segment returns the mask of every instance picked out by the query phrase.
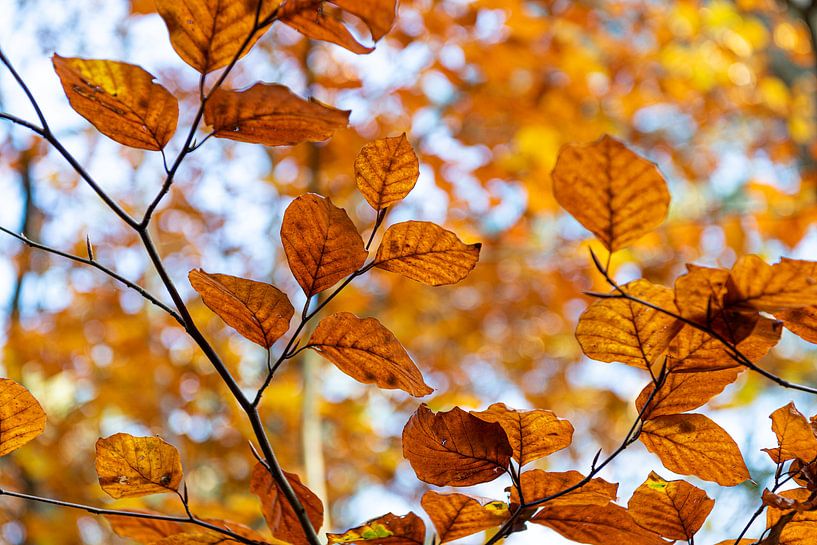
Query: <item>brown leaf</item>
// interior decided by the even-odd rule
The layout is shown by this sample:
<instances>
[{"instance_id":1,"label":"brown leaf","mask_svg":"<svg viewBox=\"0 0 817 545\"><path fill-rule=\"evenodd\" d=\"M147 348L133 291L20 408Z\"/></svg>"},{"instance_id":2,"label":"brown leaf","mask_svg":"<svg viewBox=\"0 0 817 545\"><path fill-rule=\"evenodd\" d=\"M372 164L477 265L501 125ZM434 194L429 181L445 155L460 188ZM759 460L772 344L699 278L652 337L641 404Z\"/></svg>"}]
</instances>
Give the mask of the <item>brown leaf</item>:
<instances>
[{"instance_id":1,"label":"brown leaf","mask_svg":"<svg viewBox=\"0 0 817 545\"><path fill-rule=\"evenodd\" d=\"M136 437L123 433L118 433L106 438L100 438L96 443L96 455L95 464L100 486L113 498L134 497L157 493L177 491L183 474L179 453L176 448L157 437Z\"/></svg>"},{"instance_id":2,"label":"brown leaf","mask_svg":"<svg viewBox=\"0 0 817 545\"><path fill-rule=\"evenodd\" d=\"M294 545L308 545L309 541L304 532L296 513L274 480L266 466L259 462L255 465L251 476L250 489L252 493L258 496L261 501L263 515L274 537ZM284 472L289 483L304 507L307 515L314 529L318 532L323 522L324 507L320 499L300 481L299 477L295 473Z\"/></svg>"},{"instance_id":3,"label":"brown leaf","mask_svg":"<svg viewBox=\"0 0 817 545\"><path fill-rule=\"evenodd\" d=\"M503 403L494 403L487 410L471 413L485 421L499 423L506 433L509 441L513 448L513 457L522 465L547 456L570 445L574 429L568 421L560 419L551 411L543 410L520 411L506 407Z\"/></svg>"},{"instance_id":4,"label":"brown leaf","mask_svg":"<svg viewBox=\"0 0 817 545\"><path fill-rule=\"evenodd\" d=\"M713 481L724 486L734 486L750 478L747 468L737 445L728 433L706 416L698 414L681 414L660 416L644 423L640 439L648 449L659 457L666 468L676 473L687 475L694 475L704 480Z\"/></svg>"},{"instance_id":5,"label":"brown leaf","mask_svg":"<svg viewBox=\"0 0 817 545\"><path fill-rule=\"evenodd\" d=\"M414 187L419 177L419 161L404 132L400 137L388 137L368 143L361 149L355 160L355 180L358 188L371 206L376 210L381 210L405 198Z\"/></svg>"},{"instance_id":6,"label":"brown leaf","mask_svg":"<svg viewBox=\"0 0 817 545\"><path fill-rule=\"evenodd\" d=\"M294 313L294 309L285 294L273 286L268 284L221 274L212 274L199 269L189 272L189 279L192 286L200 295L205 305L246 338L264 347L268 348L289 329L290 321Z\"/></svg>"},{"instance_id":7,"label":"brown leaf","mask_svg":"<svg viewBox=\"0 0 817 545\"><path fill-rule=\"evenodd\" d=\"M647 370L666 350L674 336L680 331L682 323L674 318L642 304L621 298L603 298L595 301L581 314L576 331L576 337L584 353L590 358L605 362L619 362ZM621 287L631 295L668 310L674 311L672 292L669 288L653 284L640 278Z\"/></svg>"},{"instance_id":8,"label":"brown leaf","mask_svg":"<svg viewBox=\"0 0 817 545\"><path fill-rule=\"evenodd\" d=\"M615 504L593 505L548 504L532 519L532 522L544 525L552 529L567 539L593 545L663 545L667 543L656 534L639 526L625 509Z\"/></svg>"},{"instance_id":9,"label":"brown leaf","mask_svg":"<svg viewBox=\"0 0 817 545\"><path fill-rule=\"evenodd\" d=\"M774 462L779 464L789 460L796 459L809 463L817 459L817 438L813 429L805 417L795 408L793 401L774 411L770 416L772 423L772 429L775 433L778 441L779 448L764 449Z\"/></svg>"},{"instance_id":10,"label":"brown leaf","mask_svg":"<svg viewBox=\"0 0 817 545\"><path fill-rule=\"evenodd\" d=\"M744 369L739 366L725 369L700 372L671 372L667 374L664 384L654 396L649 408L645 413L646 418L651 419L664 415L679 414L699 407L706 403L713 397L722 392L725 387L734 382ZM645 386L636 401L636 406L640 413L654 388L652 383Z\"/></svg>"},{"instance_id":11,"label":"brown leaf","mask_svg":"<svg viewBox=\"0 0 817 545\"><path fill-rule=\"evenodd\" d=\"M561 149L552 175L554 196L559 204L602 242L608 250L615 251L629 245L662 223L667 214L670 197L665 181L655 165L631 151L622 143L606 135L593 143L582 145L566 145Z\"/></svg>"},{"instance_id":12,"label":"brown leaf","mask_svg":"<svg viewBox=\"0 0 817 545\"><path fill-rule=\"evenodd\" d=\"M502 524L508 517L508 506L502 502L492 501L482 502L475 498L462 494L442 494L432 491L427 491L422 498L422 506L431 519L437 531L438 543L443 543L456 540Z\"/></svg>"},{"instance_id":13,"label":"brown leaf","mask_svg":"<svg viewBox=\"0 0 817 545\"><path fill-rule=\"evenodd\" d=\"M19 448L38 436L44 431L47 418L40 404L26 388L10 379L0 377L0 456L6 455Z\"/></svg>"},{"instance_id":14,"label":"brown leaf","mask_svg":"<svg viewBox=\"0 0 817 545\"><path fill-rule=\"evenodd\" d=\"M377 41L387 34L391 28L395 18L397 0L329 0L334 4L346 11L358 17L364 21L370 30L373 40Z\"/></svg>"},{"instance_id":15,"label":"brown leaf","mask_svg":"<svg viewBox=\"0 0 817 545\"><path fill-rule=\"evenodd\" d=\"M520 480L523 497L526 503L540 500L547 498L579 484L584 480L585 476L576 471L558 472L548 472L538 469L522 472ZM605 505L617 498L618 484L608 482L599 478L594 478L579 488L548 501L547 504L580 505L586 505L590 504ZM518 491L514 486L511 490L511 504L520 505L521 501Z\"/></svg>"},{"instance_id":16,"label":"brown leaf","mask_svg":"<svg viewBox=\"0 0 817 545\"><path fill-rule=\"evenodd\" d=\"M174 0L156 0L156 8L167 26L171 43L174 49L183 60L201 73L205 74L229 64L238 53L242 45L253 30L259 0L196 0L181 2ZM268 25L253 34L246 46L241 52L241 56L247 54L258 39L270 27ZM276 2L264 1L261 6L260 21L273 14Z\"/></svg>"},{"instance_id":17,"label":"brown leaf","mask_svg":"<svg viewBox=\"0 0 817 545\"><path fill-rule=\"evenodd\" d=\"M726 303L731 306L770 312L817 305L817 280L803 273L802 268L789 261L782 261L773 265L769 265L756 255L746 255L739 258L730 271Z\"/></svg>"},{"instance_id":18,"label":"brown leaf","mask_svg":"<svg viewBox=\"0 0 817 545\"><path fill-rule=\"evenodd\" d=\"M279 19L305 36L312 39L330 42L340 46L356 54L367 54L373 51L374 47L368 47L358 42L354 36L341 20L342 12L336 9L331 9L329 5L313 0L288 0ZM362 0L355 0L356 5Z\"/></svg>"},{"instance_id":19,"label":"brown leaf","mask_svg":"<svg viewBox=\"0 0 817 545\"><path fill-rule=\"evenodd\" d=\"M137 518L130 516L105 515L113 530L117 535L124 538L128 538L141 543L152 543L166 537L185 532L187 525L178 522L146 518ZM147 515L160 515L160 513L140 510L133 510L134 512L143 513Z\"/></svg>"},{"instance_id":20,"label":"brown leaf","mask_svg":"<svg viewBox=\"0 0 817 545\"><path fill-rule=\"evenodd\" d=\"M424 403L417 410L404 427L402 439L404 457L408 460L420 480L439 486L467 486L491 481L503 475L510 462L513 450L503 429L499 424L486 422L456 407L447 412L433 413Z\"/></svg>"},{"instance_id":21,"label":"brown leaf","mask_svg":"<svg viewBox=\"0 0 817 545\"><path fill-rule=\"evenodd\" d=\"M286 146L308 141L315 142L328 139L338 130L347 127L350 112L333 108L313 99L305 100L291 92L287 87L276 84L257 83L248 89L239 91L219 88L212 95L205 108L205 122L213 128L216 137L269 146Z\"/></svg>"},{"instance_id":22,"label":"brown leaf","mask_svg":"<svg viewBox=\"0 0 817 545\"><path fill-rule=\"evenodd\" d=\"M646 481L635 491L628 504L628 510L636 523L668 539L689 541L701 528L715 503L704 491L682 480L666 481L652 471Z\"/></svg>"},{"instance_id":23,"label":"brown leaf","mask_svg":"<svg viewBox=\"0 0 817 545\"><path fill-rule=\"evenodd\" d=\"M817 343L817 306L809 306L804 308L790 309L781 311L774 313L775 317L783 321L786 328L802 338L812 343ZM781 261L787 262L798 269L802 274L813 278L817 278L817 262L798 260L783 258Z\"/></svg>"},{"instance_id":24,"label":"brown leaf","mask_svg":"<svg viewBox=\"0 0 817 545\"><path fill-rule=\"evenodd\" d=\"M314 349L348 375L363 383L375 383L379 388L392 389L400 389L416 397L421 397L434 392L424 381L421 373L395 336L377 320L373 318L361 319L349 312L340 312L323 319L316 328L307 346Z\"/></svg>"},{"instance_id":25,"label":"brown leaf","mask_svg":"<svg viewBox=\"0 0 817 545\"><path fill-rule=\"evenodd\" d=\"M177 99L162 86L154 82L154 77L139 66L122 62L61 57L55 54L52 59L53 65L72 108L105 135L121 144L137 148L156 151L163 149L174 133L177 125L179 111Z\"/></svg>"},{"instance_id":26,"label":"brown leaf","mask_svg":"<svg viewBox=\"0 0 817 545\"><path fill-rule=\"evenodd\" d=\"M198 532L189 532L172 535L151 543L151 545L229 545L242 543L224 536L212 533Z\"/></svg>"},{"instance_id":27,"label":"brown leaf","mask_svg":"<svg viewBox=\"0 0 817 545\"><path fill-rule=\"evenodd\" d=\"M390 513L369 521L363 525L349 530L342 534L327 534L329 544L354 544L364 543L368 545L425 545L425 523L415 514L411 512L403 516L397 516Z\"/></svg>"},{"instance_id":28,"label":"brown leaf","mask_svg":"<svg viewBox=\"0 0 817 545\"><path fill-rule=\"evenodd\" d=\"M422 283L433 286L453 284L463 280L477 264L482 243L465 244L453 233L431 222L417 221L407 221L390 226L385 233L375 256L375 267L402 275Z\"/></svg>"},{"instance_id":29,"label":"brown leaf","mask_svg":"<svg viewBox=\"0 0 817 545\"><path fill-rule=\"evenodd\" d=\"M674 285L675 303L680 314L687 319L703 324L708 324L708 319L723 308L723 303L727 290L726 284L729 278L729 272L725 269L717 269L687 264L688 273L677 278Z\"/></svg>"},{"instance_id":30,"label":"brown leaf","mask_svg":"<svg viewBox=\"0 0 817 545\"><path fill-rule=\"evenodd\" d=\"M340 280L353 273L361 267L367 256L363 241L344 209L336 207L330 199L310 193L298 197L290 204L285 212L281 228L281 237L287 260L295 278L307 296L312 296L332 286Z\"/></svg>"}]
</instances>

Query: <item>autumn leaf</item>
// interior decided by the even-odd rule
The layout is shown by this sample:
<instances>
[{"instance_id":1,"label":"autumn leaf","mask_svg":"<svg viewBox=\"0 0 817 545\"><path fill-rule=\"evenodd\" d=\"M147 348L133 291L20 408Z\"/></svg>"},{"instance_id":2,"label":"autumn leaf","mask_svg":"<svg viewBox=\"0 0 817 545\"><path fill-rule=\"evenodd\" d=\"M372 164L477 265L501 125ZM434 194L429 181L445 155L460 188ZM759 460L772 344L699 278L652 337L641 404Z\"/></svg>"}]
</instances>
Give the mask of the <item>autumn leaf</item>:
<instances>
[{"instance_id":1,"label":"autumn leaf","mask_svg":"<svg viewBox=\"0 0 817 545\"><path fill-rule=\"evenodd\" d=\"M584 353L590 358L605 362L618 362L648 370L659 356L665 352L671 341L683 325L680 321L664 313L637 302L622 298L602 298L593 302L581 315L576 330L576 337ZM633 296L662 308L673 310L672 289L653 284L643 279L639 279L622 286L623 290Z\"/></svg>"},{"instance_id":2,"label":"autumn leaf","mask_svg":"<svg viewBox=\"0 0 817 545\"><path fill-rule=\"evenodd\" d=\"M211 533L197 532L187 532L185 533L175 534L161 539L157 541L151 542L151 545L228 545L242 543L224 536Z\"/></svg>"},{"instance_id":3,"label":"autumn leaf","mask_svg":"<svg viewBox=\"0 0 817 545\"><path fill-rule=\"evenodd\" d=\"M400 137L388 137L368 143L361 149L355 160L355 180L358 188L371 206L376 210L381 210L405 198L414 187L419 177L419 161L404 132Z\"/></svg>"},{"instance_id":4,"label":"autumn leaf","mask_svg":"<svg viewBox=\"0 0 817 545\"><path fill-rule=\"evenodd\" d=\"M137 148L156 151L163 149L175 132L179 113L178 101L161 85L154 82L154 77L139 66L122 62L61 57L55 54L52 61L65 93L73 109L92 124L103 134L121 144Z\"/></svg>"},{"instance_id":5,"label":"autumn leaf","mask_svg":"<svg viewBox=\"0 0 817 545\"><path fill-rule=\"evenodd\" d=\"M257 83L251 87L241 91L217 89L205 105L204 121L213 128L214 136L243 142L262 144L268 146L286 146L308 141L315 142L328 139L338 130L347 127L350 112L333 108L313 99L305 100L292 93L287 87L276 84Z\"/></svg>"},{"instance_id":6,"label":"autumn leaf","mask_svg":"<svg viewBox=\"0 0 817 545\"><path fill-rule=\"evenodd\" d=\"M272 285L223 274L213 274L200 270L194 270L189 273L189 279L193 287L201 296L205 304L228 324L233 327L247 339L264 347L268 348L289 329L290 321L294 313L294 309L285 294Z\"/></svg>"},{"instance_id":7,"label":"autumn leaf","mask_svg":"<svg viewBox=\"0 0 817 545\"><path fill-rule=\"evenodd\" d=\"M615 251L627 246L662 223L666 217L670 198L666 183L655 165L634 153L617 140L606 135L600 139L587 145L566 145L561 149L552 175L554 196L559 204L601 241L608 250Z\"/></svg>"},{"instance_id":8,"label":"autumn leaf","mask_svg":"<svg viewBox=\"0 0 817 545\"><path fill-rule=\"evenodd\" d=\"M392 389L400 389L416 397L422 397L434 391L424 381L421 373L395 336L377 320L373 318L361 319L349 312L341 312L323 319L318 325L311 337L307 346L314 349L348 375L363 383L375 383L379 388Z\"/></svg>"},{"instance_id":9,"label":"autumn leaf","mask_svg":"<svg viewBox=\"0 0 817 545\"><path fill-rule=\"evenodd\" d=\"M164 513L140 510L128 510L132 513L139 513L145 515L145 518L132 516L106 514L105 516L114 531L118 536L131 539L140 543L154 543L164 538L181 534L186 534L182 541L187 540L192 544L190 533L191 528L189 524L163 519ZM239 523L217 519L205 519L203 521L260 543L268 543L267 538L247 527ZM214 530L208 531L198 527L194 533L207 540L215 538L224 539L224 535ZM285 545L284 542L276 541L276 545Z\"/></svg>"},{"instance_id":10,"label":"autumn leaf","mask_svg":"<svg viewBox=\"0 0 817 545\"><path fill-rule=\"evenodd\" d=\"M676 473L696 476L704 480L712 481L724 486L734 486L750 478L746 465L736 443L727 432L706 416L698 414L677 414L657 417L644 423L639 438L649 451L657 455L666 468Z\"/></svg>"},{"instance_id":11,"label":"autumn leaf","mask_svg":"<svg viewBox=\"0 0 817 545\"><path fill-rule=\"evenodd\" d=\"M507 505L501 502L488 500L483 502L476 498L461 494L442 494L432 491L427 491L422 498L422 506L431 519L437 531L438 543L444 543L456 540L502 524L509 516Z\"/></svg>"},{"instance_id":12,"label":"autumn leaf","mask_svg":"<svg viewBox=\"0 0 817 545\"><path fill-rule=\"evenodd\" d=\"M397 0L329 0L334 4L346 11L358 17L364 21L370 30L373 40L378 41L391 30L395 17Z\"/></svg>"},{"instance_id":13,"label":"autumn leaf","mask_svg":"<svg viewBox=\"0 0 817 545\"><path fill-rule=\"evenodd\" d=\"M626 509L612 503L601 505L546 504L530 521L549 527L567 539L593 545L667 545L657 534L638 526Z\"/></svg>"},{"instance_id":14,"label":"autumn leaf","mask_svg":"<svg viewBox=\"0 0 817 545\"><path fill-rule=\"evenodd\" d=\"M680 314L687 319L703 324L708 324L712 317L723 309L729 277L729 270L712 268L688 264L687 266L688 272L676 279L674 286L675 304Z\"/></svg>"},{"instance_id":15,"label":"autumn leaf","mask_svg":"<svg viewBox=\"0 0 817 545\"><path fill-rule=\"evenodd\" d=\"M768 264L756 255L746 255L740 257L730 271L727 286L726 304L732 306L770 312L817 305L817 280L803 273L801 268L789 261L782 261L773 265Z\"/></svg>"},{"instance_id":16,"label":"autumn leaf","mask_svg":"<svg viewBox=\"0 0 817 545\"><path fill-rule=\"evenodd\" d=\"M796 459L809 463L817 459L817 437L814 430L805 417L796 408L792 401L786 405L774 411L770 416L772 423L772 428L778 440L778 448L763 449L772 459L775 463L779 464L789 460Z\"/></svg>"},{"instance_id":17,"label":"autumn leaf","mask_svg":"<svg viewBox=\"0 0 817 545\"><path fill-rule=\"evenodd\" d=\"M553 412L545 410L520 411L506 407L504 403L494 403L487 410L471 413L484 421L499 423L505 432L513 449L513 456L521 466L565 448L572 442L573 426L566 420L559 419Z\"/></svg>"},{"instance_id":18,"label":"autumn leaf","mask_svg":"<svg viewBox=\"0 0 817 545\"><path fill-rule=\"evenodd\" d=\"M538 469L523 472L520 478L522 497L520 497L519 492L514 486L511 490L511 504L520 505L523 498L526 503L543 500L582 483L587 478L577 471L555 472L548 472ZM547 504L578 505L603 505L616 500L618 491L618 484L608 482L600 478L592 478L582 486L558 497L548 500Z\"/></svg>"},{"instance_id":19,"label":"autumn leaf","mask_svg":"<svg viewBox=\"0 0 817 545\"><path fill-rule=\"evenodd\" d=\"M734 367L725 369L700 372L672 372L668 373L663 384L654 395L649 407L645 412L645 417L650 419L665 415L679 414L700 407L722 391L727 386L735 381L744 368L740 367ZM652 383L645 386L636 400L636 407L640 412L656 387Z\"/></svg>"},{"instance_id":20,"label":"autumn leaf","mask_svg":"<svg viewBox=\"0 0 817 545\"><path fill-rule=\"evenodd\" d=\"M96 443L96 455L95 464L100 486L113 498L136 497L157 493L177 491L183 475L179 453L176 448L157 437L136 437L123 433L118 433L106 438L100 438Z\"/></svg>"},{"instance_id":21,"label":"autumn leaf","mask_svg":"<svg viewBox=\"0 0 817 545\"><path fill-rule=\"evenodd\" d=\"M310 193L296 198L286 209L281 228L281 237L287 260L295 278L308 297L316 294L332 286L340 280L353 273L362 266L367 256L362 239L344 209L334 206L330 199Z\"/></svg>"},{"instance_id":22,"label":"autumn leaf","mask_svg":"<svg viewBox=\"0 0 817 545\"><path fill-rule=\"evenodd\" d=\"M484 421L456 407L447 412L434 413L423 403L403 428L402 440L404 457L409 461L417 476L421 481L440 486L467 486L491 481L503 475L509 465L513 450L501 425Z\"/></svg>"},{"instance_id":23,"label":"autumn leaf","mask_svg":"<svg viewBox=\"0 0 817 545\"><path fill-rule=\"evenodd\" d=\"M260 22L272 15L276 2L262 1L259 9L259 0L196 0L181 2L174 0L156 0L156 8L166 25L173 48L184 61L201 73L205 74L229 64L237 55L241 57L247 54L252 47L269 26L254 31L257 11Z\"/></svg>"},{"instance_id":24,"label":"autumn leaf","mask_svg":"<svg viewBox=\"0 0 817 545\"><path fill-rule=\"evenodd\" d=\"M431 222L417 221L408 221L393 225L386 230L375 257L374 266L381 269L397 273L422 283L433 286L453 284L463 280L477 264L482 243L465 244L453 233Z\"/></svg>"},{"instance_id":25,"label":"autumn leaf","mask_svg":"<svg viewBox=\"0 0 817 545\"><path fill-rule=\"evenodd\" d=\"M338 544L364 543L368 545L425 545L425 523L416 515L411 512L403 516L397 516L390 513L371 520L361 526L348 530L341 534L327 533L329 545Z\"/></svg>"},{"instance_id":26,"label":"autumn leaf","mask_svg":"<svg viewBox=\"0 0 817 545\"><path fill-rule=\"evenodd\" d=\"M699 531L713 507L715 502L707 496L704 491L682 480L666 481L652 471L645 482L636 489L628 504L629 512L637 524L671 540L690 540Z\"/></svg>"},{"instance_id":27,"label":"autumn leaf","mask_svg":"<svg viewBox=\"0 0 817 545\"><path fill-rule=\"evenodd\" d=\"M39 403L29 391L24 387L10 379L0 377L0 456L6 455L19 448L38 436L44 431L47 417Z\"/></svg>"},{"instance_id":28,"label":"autumn leaf","mask_svg":"<svg viewBox=\"0 0 817 545\"><path fill-rule=\"evenodd\" d=\"M251 477L250 491L261 499L263 515L273 535L277 538L294 545L308 545L309 541L306 536L295 511L278 486L266 466L259 462L254 467ZM295 473L283 472L306 511L307 516L315 530L319 530L323 522L324 508L320 499L304 485Z\"/></svg>"},{"instance_id":29,"label":"autumn leaf","mask_svg":"<svg viewBox=\"0 0 817 545\"><path fill-rule=\"evenodd\" d=\"M334 43L356 54L368 54L375 48L365 46L359 42L341 20L342 14L339 10L333 10L328 4L312 0L289 0L283 7L280 17L281 21L293 28L308 38ZM361 0L357 0L355 3L362 4Z\"/></svg>"}]
</instances>

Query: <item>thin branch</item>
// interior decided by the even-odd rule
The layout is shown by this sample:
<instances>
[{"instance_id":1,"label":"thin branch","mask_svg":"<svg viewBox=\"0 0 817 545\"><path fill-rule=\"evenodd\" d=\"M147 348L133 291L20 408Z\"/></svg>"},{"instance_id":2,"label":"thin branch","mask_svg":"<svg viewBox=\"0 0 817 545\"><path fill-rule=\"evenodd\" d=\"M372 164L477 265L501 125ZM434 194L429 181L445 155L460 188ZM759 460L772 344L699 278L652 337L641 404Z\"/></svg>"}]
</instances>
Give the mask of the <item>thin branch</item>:
<instances>
[{"instance_id":1,"label":"thin branch","mask_svg":"<svg viewBox=\"0 0 817 545\"><path fill-rule=\"evenodd\" d=\"M25 82L8 59L0 47L0 62L2 62L10 72L27 97L35 112L42 126L44 131L49 132L49 128L44 115L39 105Z\"/></svg>"}]
</instances>

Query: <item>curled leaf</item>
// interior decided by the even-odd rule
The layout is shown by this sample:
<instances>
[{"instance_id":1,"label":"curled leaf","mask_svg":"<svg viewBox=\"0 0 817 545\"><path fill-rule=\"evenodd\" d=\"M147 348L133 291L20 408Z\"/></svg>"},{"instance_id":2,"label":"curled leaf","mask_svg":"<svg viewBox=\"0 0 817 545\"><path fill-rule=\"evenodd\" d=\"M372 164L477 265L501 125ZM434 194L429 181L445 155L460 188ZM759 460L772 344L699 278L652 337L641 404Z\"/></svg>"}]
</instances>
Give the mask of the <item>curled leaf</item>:
<instances>
[{"instance_id":1,"label":"curled leaf","mask_svg":"<svg viewBox=\"0 0 817 545\"><path fill-rule=\"evenodd\" d=\"M338 45L356 54L367 54L375 49L359 43L355 37L341 20L342 12L326 3L314 0L288 0L281 13L280 20L297 31L311 39L325 41ZM357 0L354 4L363 4L362 0Z\"/></svg>"},{"instance_id":2,"label":"curled leaf","mask_svg":"<svg viewBox=\"0 0 817 545\"><path fill-rule=\"evenodd\" d=\"M176 448L157 437L135 437L125 433L118 433L106 438L100 438L96 443L96 455L95 464L100 485L104 491L114 498L136 497L157 493L177 491L183 475L180 457Z\"/></svg>"},{"instance_id":3,"label":"curled leaf","mask_svg":"<svg viewBox=\"0 0 817 545\"><path fill-rule=\"evenodd\" d=\"M817 459L817 437L814 430L803 414L798 411L792 401L786 405L774 411L770 416L772 423L772 429L777 437L779 448L764 449L774 462L779 464L789 460L796 459L809 463Z\"/></svg>"},{"instance_id":4,"label":"curled leaf","mask_svg":"<svg viewBox=\"0 0 817 545\"><path fill-rule=\"evenodd\" d=\"M278 485L274 480L267 467L259 462L255 465L251 476L250 491L261 499L263 515L273 535L277 538L294 545L308 545L309 541L293 508ZM295 473L284 472L287 479L304 508L313 527L317 532L323 523L324 508L320 499L300 481L299 477Z\"/></svg>"},{"instance_id":5,"label":"curled leaf","mask_svg":"<svg viewBox=\"0 0 817 545\"><path fill-rule=\"evenodd\" d=\"M425 525L421 518L411 512L403 516L397 516L390 513L371 520L361 526L348 530L341 534L327 533L329 545L340 544L393 545L425 545Z\"/></svg>"}]
</instances>

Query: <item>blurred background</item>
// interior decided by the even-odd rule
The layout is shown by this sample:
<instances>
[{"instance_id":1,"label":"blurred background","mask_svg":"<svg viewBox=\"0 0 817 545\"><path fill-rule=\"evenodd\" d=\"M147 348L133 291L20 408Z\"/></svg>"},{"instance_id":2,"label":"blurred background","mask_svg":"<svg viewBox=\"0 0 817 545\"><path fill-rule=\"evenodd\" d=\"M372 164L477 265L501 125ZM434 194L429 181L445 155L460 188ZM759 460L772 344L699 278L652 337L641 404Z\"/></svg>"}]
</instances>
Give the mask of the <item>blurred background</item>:
<instances>
[{"instance_id":1,"label":"blurred background","mask_svg":"<svg viewBox=\"0 0 817 545\"><path fill-rule=\"evenodd\" d=\"M265 375L264 353L228 328L195 298L185 276L192 267L269 282L289 293L298 309L303 295L286 267L279 236L281 216L293 196L316 190L343 207L366 235L375 215L354 187L353 161L361 146L372 139L407 133L421 160L421 178L414 192L388 215L388 223L419 218L444 224L467 242L483 241L480 264L465 282L435 289L377 270L354 282L329 308L378 318L403 342L436 392L425 401L435 410L478 409L499 401L517 408L545 408L572 422L577 430L573 447L536 464L536 468L587 471L597 449L614 449L635 417L633 401L649 378L634 368L584 359L573 334L577 318L589 301L582 291L606 289L589 258L590 235L559 208L552 197L550 173L561 145L613 134L658 164L670 184L673 201L667 223L612 259L615 277L622 282L642 276L669 286L688 262L728 267L743 253L817 259L817 83L808 2L761 0L402 0L395 26L370 55L358 56L331 44L312 42L276 23L228 78L228 87L243 88L259 80L283 83L298 93L352 111L351 126L324 144L276 148L211 139L184 163L173 189L154 218L153 231L163 257L203 328L245 388L254 391ZM244 417L201 353L169 317L99 273L0 237L0 373L29 386L50 417L45 435L0 461L0 487L84 503L179 512L178 499L161 496L111 503L97 485L92 461L95 438L122 431L140 435L158 434L181 449L194 512L263 526L256 498L247 492L252 460ZM179 133L167 148L173 157L197 106L197 73L176 56L150 0L0 0L0 47L22 73L62 142L127 210L139 217L164 180L160 154L119 147L71 110L51 66L51 54L128 61L142 66L183 101ZM310 486L328 495L332 530L342 530L388 512L418 511L425 486L401 457L400 431L418 402L404 394L358 384L327 363L291 359L267 392L261 411L285 469L309 476ZM104 207L57 153L24 129L3 122L0 126L0 225L63 250L84 255L87 234L99 261L167 298L136 237ZM700 542L735 537L754 509L774 467L760 448L775 445L767 414L792 399L807 416L817 412L817 403L747 373L703 409L739 442L754 480L729 490L690 478L718 501ZM46 545L119 543L102 518L0 497L0 543ZM817 383L814 348L788 333L762 365L794 382ZM623 503L651 471L674 477L638 443L600 475L619 482ZM6 70L0 71L0 110L34 121L34 112ZM540 527L506 540L510 544L562 542ZM468 491L504 500L506 482L499 480ZM365 44L368 37L360 21L348 20ZM482 543L480 534L461 542Z\"/></svg>"}]
</instances>

